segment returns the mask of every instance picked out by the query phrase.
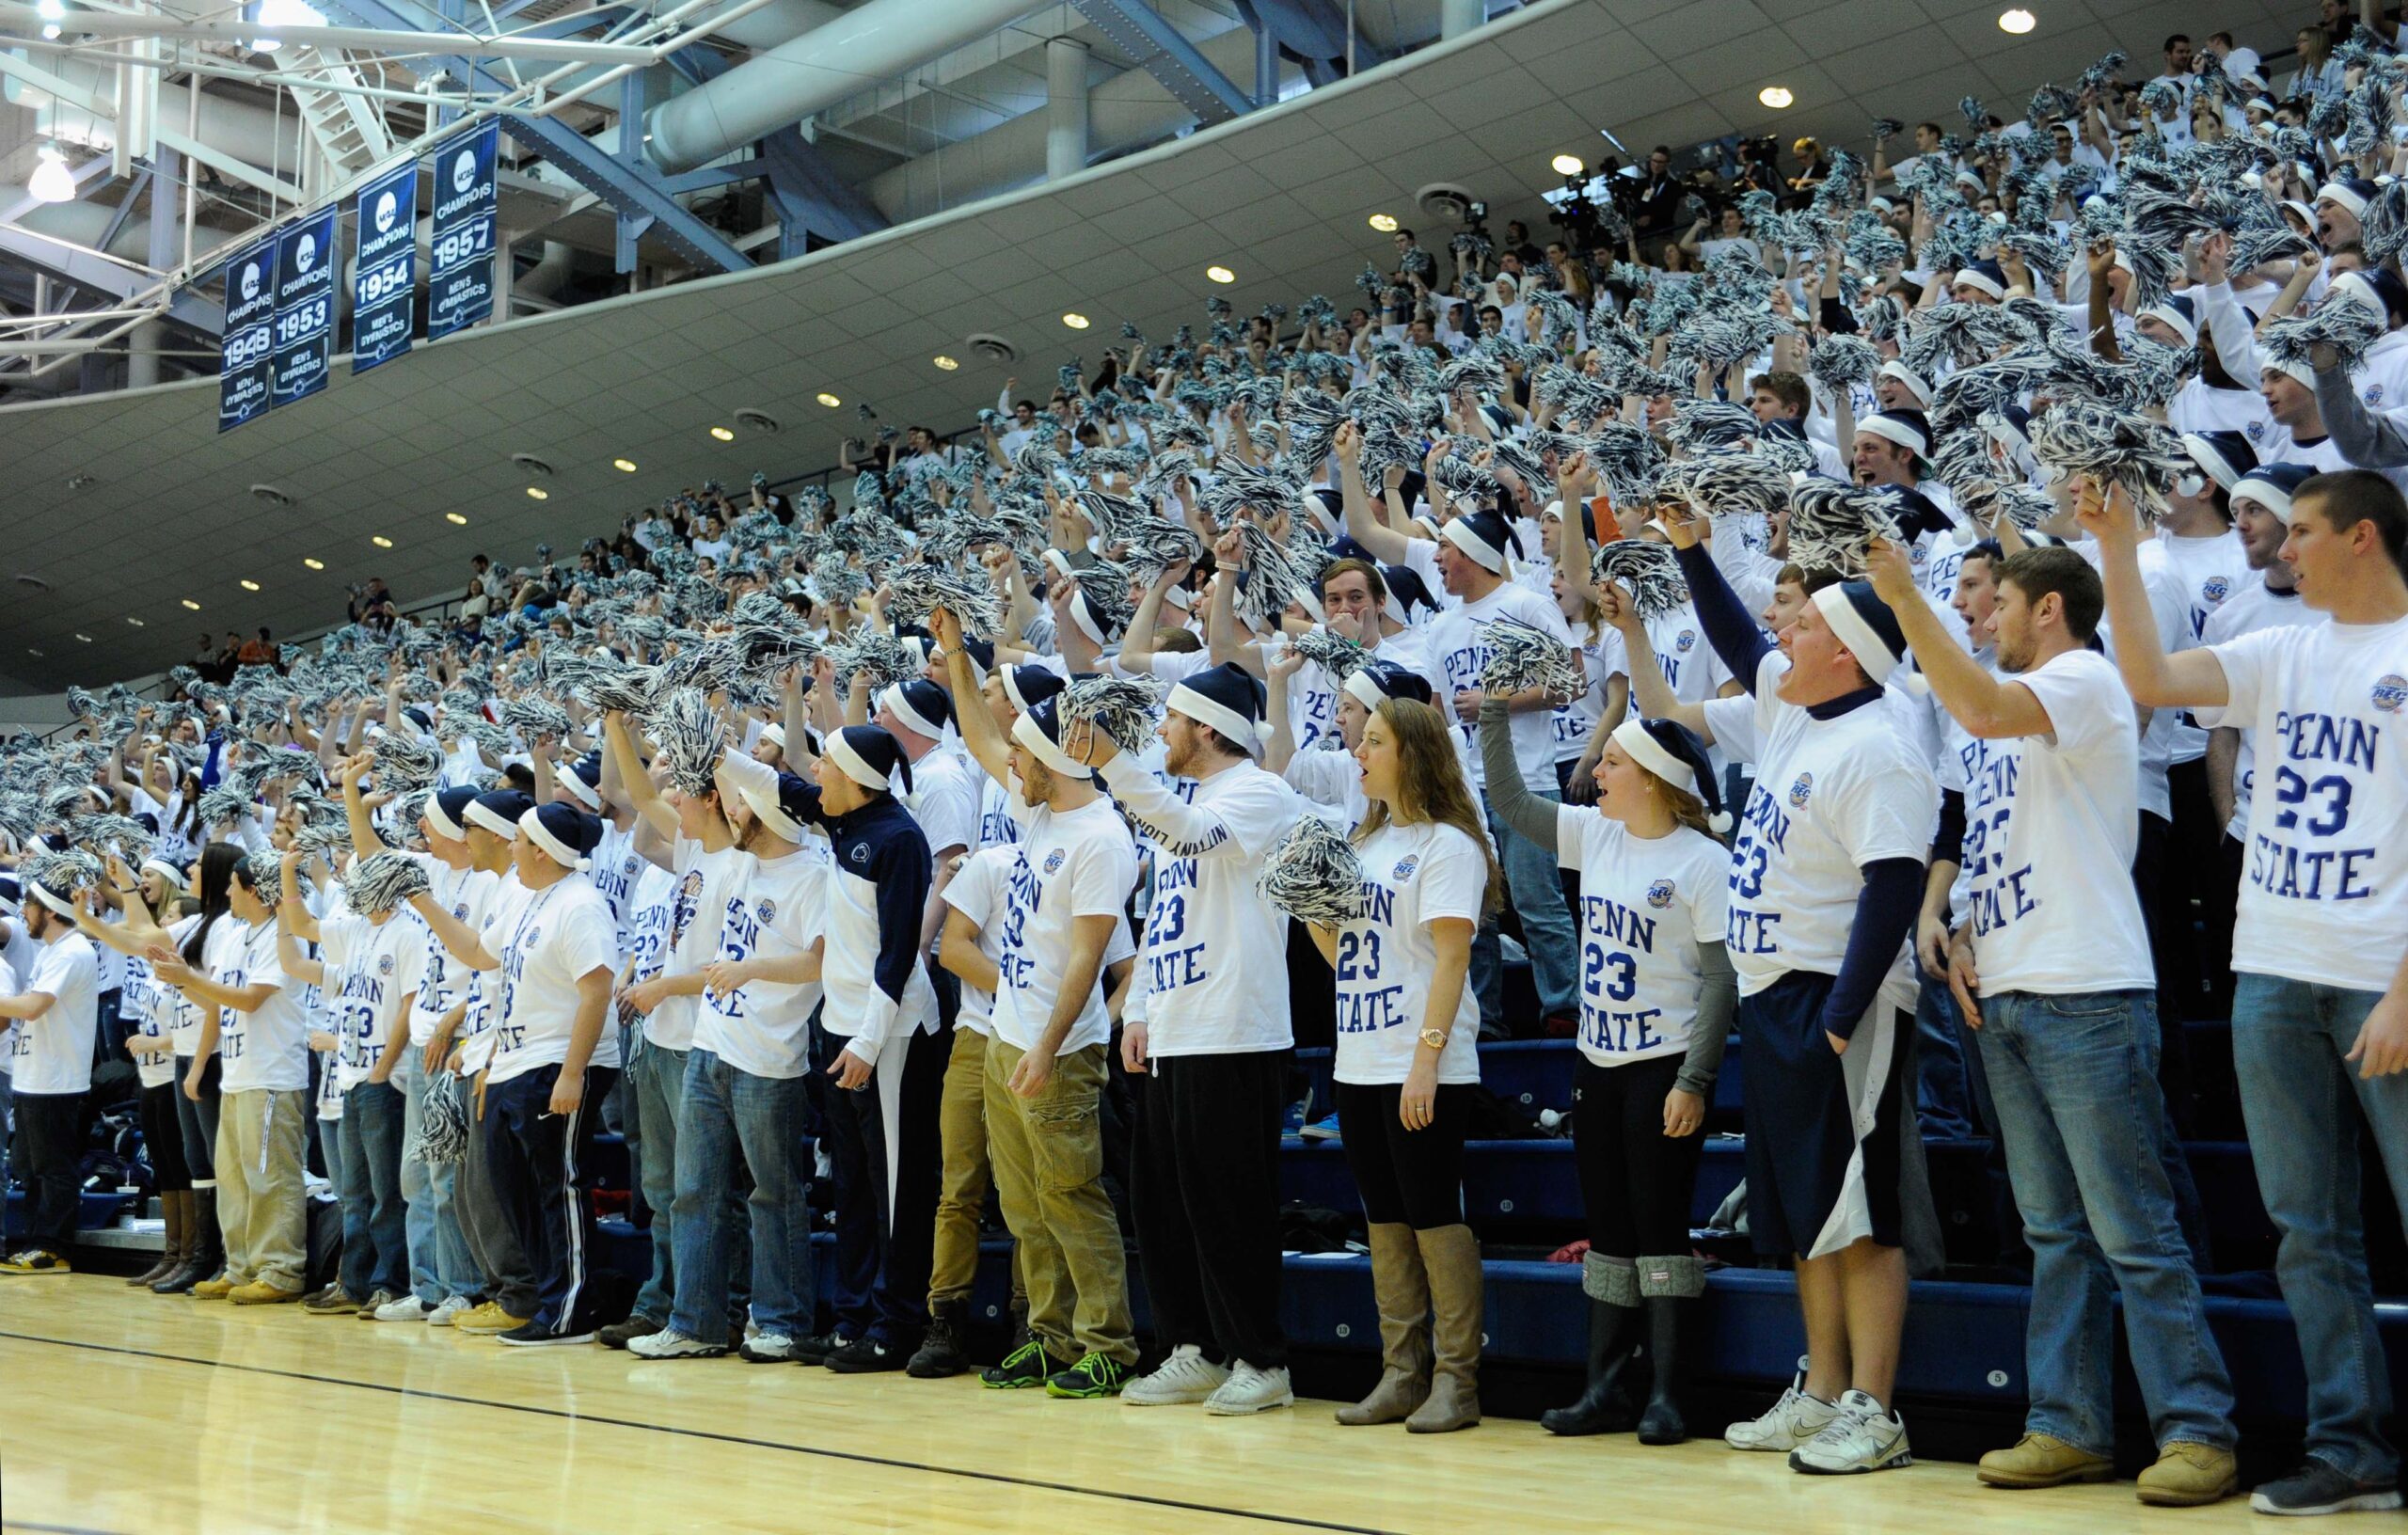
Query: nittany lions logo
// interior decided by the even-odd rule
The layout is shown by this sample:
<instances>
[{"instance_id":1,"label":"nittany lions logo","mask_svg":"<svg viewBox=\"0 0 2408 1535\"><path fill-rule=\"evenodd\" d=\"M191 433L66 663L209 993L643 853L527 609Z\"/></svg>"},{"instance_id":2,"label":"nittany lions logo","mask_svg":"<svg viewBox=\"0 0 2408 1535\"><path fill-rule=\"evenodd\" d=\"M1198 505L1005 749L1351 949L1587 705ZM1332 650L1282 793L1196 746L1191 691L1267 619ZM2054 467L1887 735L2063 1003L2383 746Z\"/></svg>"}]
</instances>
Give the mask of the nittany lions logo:
<instances>
[{"instance_id":1,"label":"nittany lions logo","mask_svg":"<svg viewBox=\"0 0 2408 1535\"><path fill-rule=\"evenodd\" d=\"M1690 629L1684 629L1675 641L1675 648L1682 653L1687 653L1693 649L1696 642L1696 632Z\"/></svg>"},{"instance_id":2,"label":"nittany lions logo","mask_svg":"<svg viewBox=\"0 0 2408 1535\"><path fill-rule=\"evenodd\" d=\"M1801 773L1788 790L1788 799L1794 808L1801 808L1807 803L1814 786L1811 773Z\"/></svg>"},{"instance_id":3,"label":"nittany lions logo","mask_svg":"<svg viewBox=\"0 0 2408 1535\"><path fill-rule=\"evenodd\" d=\"M1392 879L1400 883L1411 878L1418 865L1418 857L1409 855L1399 862L1392 872Z\"/></svg>"},{"instance_id":4,"label":"nittany lions logo","mask_svg":"<svg viewBox=\"0 0 2408 1535\"><path fill-rule=\"evenodd\" d=\"M757 920L765 925L774 921L776 908L773 901L766 898L758 900L753 904Z\"/></svg>"},{"instance_id":5,"label":"nittany lions logo","mask_svg":"<svg viewBox=\"0 0 2408 1535\"><path fill-rule=\"evenodd\" d=\"M1650 906L1660 910L1669 908L1672 903L1675 892L1674 882L1669 879L1658 879L1651 884L1647 892L1647 899Z\"/></svg>"},{"instance_id":6,"label":"nittany lions logo","mask_svg":"<svg viewBox=\"0 0 2408 1535\"><path fill-rule=\"evenodd\" d=\"M855 845L848 854L848 860L856 863L865 863L869 856L869 848L866 843Z\"/></svg>"},{"instance_id":7,"label":"nittany lions logo","mask_svg":"<svg viewBox=\"0 0 2408 1535\"><path fill-rule=\"evenodd\" d=\"M1067 861L1064 849L1056 848L1050 852L1044 863L1044 872L1048 875L1057 874Z\"/></svg>"},{"instance_id":8,"label":"nittany lions logo","mask_svg":"<svg viewBox=\"0 0 2408 1535\"><path fill-rule=\"evenodd\" d=\"M2403 704L2408 704L2408 679L2394 673L2384 676L2377 681L2372 688L2371 699L2375 707L2384 712L2397 715L2402 711Z\"/></svg>"},{"instance_id":9,"label":"nittany lions logo","mask_svg":"<svg viewBox=\"0 0 2408 1535\"><path fill-rule=\"evenodd\" d=\"M373 211L372 219L376 231L380 234L389 232L394 223L397 213L397 205L394 194L389 190L380 194Z\"/></svg>"},{"instance_id":10,"label":"nittany lions logo","mask_svg":"<svg viewBox=\"0 0 2408 1535\"><path fill-rule=\"evenodd\" d=\"M2210 604L2220 604L2229 594L2230 583L2226 577L2211 577L2202 584L2202 599Z\"/></svg>"},{"instance_id":11,"label":"nittany lions logo","mask_svg":"<svg viewBox=\"0 0 2408 1535\"><path fill-rule=\"evenodd\" d=\"M243 270L240 280L240 289L243 299L247 301L257 298L260 290L261 274L257 264L246 264Z\"/></svg>"},{"instance_id":12,"label":"nittany lions logo","mask_svg":"<svg viewBox=\"0 0 2408 1535\"><path fill-rule=\"evenodd\" d=\"M396 967L394 956L388 954L379 957L377 967L378 974L388 977L393 974Z\"/></svg>"},{"instance_id":13,"label":"nittany lions logo","mask_svg":"<svg viewBox=\"0 0 2408 1535\"><path fill-rule=\"evenodd\" d=\"M472 150L464 150L455 160L452 178L455 193L467 194L475 183L475 158Z\"/></svg>"}]
</instances>

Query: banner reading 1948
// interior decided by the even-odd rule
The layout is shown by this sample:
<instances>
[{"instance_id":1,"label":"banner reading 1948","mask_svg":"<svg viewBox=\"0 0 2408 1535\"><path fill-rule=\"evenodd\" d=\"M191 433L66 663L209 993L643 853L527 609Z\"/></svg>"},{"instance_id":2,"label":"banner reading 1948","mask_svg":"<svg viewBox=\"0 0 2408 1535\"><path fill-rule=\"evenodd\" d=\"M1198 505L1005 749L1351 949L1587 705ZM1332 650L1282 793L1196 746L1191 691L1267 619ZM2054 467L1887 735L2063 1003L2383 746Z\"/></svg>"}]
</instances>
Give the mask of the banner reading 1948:
<instances>
[{"instance_id":1,"label":"banner reading 1948","mask_svg":"<svg viewBox=\"0 0 2408 1535\"><path fill-rule=\"evenodd\" d=\"M269 408L278 242L270 237L228 262L221 361L220 432L229 431L264 414Z\"/></svg>"}]
</instances>

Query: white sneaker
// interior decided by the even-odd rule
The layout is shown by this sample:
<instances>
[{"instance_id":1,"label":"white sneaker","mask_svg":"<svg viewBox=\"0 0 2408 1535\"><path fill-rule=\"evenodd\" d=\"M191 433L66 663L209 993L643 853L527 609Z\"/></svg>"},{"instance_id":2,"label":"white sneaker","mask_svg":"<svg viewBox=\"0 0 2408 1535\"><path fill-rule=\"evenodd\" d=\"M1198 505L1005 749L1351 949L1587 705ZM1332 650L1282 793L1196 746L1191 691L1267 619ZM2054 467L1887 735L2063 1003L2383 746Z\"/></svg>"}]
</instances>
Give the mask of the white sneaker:
<instances>
[{"instance_id":1,"label":"white sneaker","mask_svg":"<svg viewBox=\"0 0 2408 1535\"><path fill-rule=\"evenodd\" d=\"M404 1295L375 1308L373 1316L377 1321L415 1321L427 1320L432 1310L413 1293Z\"/></svg>"},{"instance_id":2,"label":"white sneaker","mask_svg":"<svg viewBox=\"0 0 2408 1535\"><path fill-rule=\"evenodd\" d=\"M1142 1406L1197 1403L1207 1400L1232 1377L1228 1369L1204 1360L1197 1345L1180 1345L1158 1369L1127 1383L1119 1395L1125 1403Z\"/></svg>"},{"instance_id":3,"label":"white sneaker","mask_svg":"<svg viewBox=\"0 0 2408 1535\"><path fill-rule=\"evenodd\" d=\"M1819 1433L1792 1451L1789 1461L1792 1470L1814 1475L1847 1475L1909 1466L1913 1460L1902 1419L1867 1394L1854 1389L1843 1394L1835 1417Z\"/></svg>"},{"instance_id":4,"label":"white sneaker","mask_svg":"<svg viewBox=\"0 0 2408 1535\"><path fill-rule=\"evenodd\" d=\"M658 1332L630 1340L627 1351L646 1359L664 1359L720 1356L728 1353L725 1341L712 1342L684 1334L673 1328L665 1328Z\"/></svg>"},{"instance_id":5,"label":"white sneaker","mask_svg":"<svg viewBox=\"0 0 2408 1535\"><path fill-rule=\"evenodd\" d=\"M1206 1412L1215 1416L1244 1416L1294 1404L1289 1370L1283 1367L1264 1371L1241 1360L1230 1373L1229 1378L1205 1400Z\"/></svg>"},{"instance_id":6,"label":"white sneaker","mask_svg":"<svg viewBox=\"0 0 2408 1535\"><path fill-rule=\"evenodd\" d=\"M1726 1445L1737 1450L1786 1452L1815 1437L1839 1416L1839 1408L1803 1391L1805 1374L1801 1371L1771 1409L1758 1418L1729 1424L1724 1436Z\"/></svg>"},{"instance_id":7,"label":"white sneaker","mask_svg":"<svg viewBox=\"0 0 2408 1535\"><path fill-rule=\"evenodd\" d=\"M454 1295L447 1297L434 1307L425 1317L426 1325L443 1327L452 1326L457 1318L474 1308L474 1303L463 1296Z\"/></svg>"}]
</instances>

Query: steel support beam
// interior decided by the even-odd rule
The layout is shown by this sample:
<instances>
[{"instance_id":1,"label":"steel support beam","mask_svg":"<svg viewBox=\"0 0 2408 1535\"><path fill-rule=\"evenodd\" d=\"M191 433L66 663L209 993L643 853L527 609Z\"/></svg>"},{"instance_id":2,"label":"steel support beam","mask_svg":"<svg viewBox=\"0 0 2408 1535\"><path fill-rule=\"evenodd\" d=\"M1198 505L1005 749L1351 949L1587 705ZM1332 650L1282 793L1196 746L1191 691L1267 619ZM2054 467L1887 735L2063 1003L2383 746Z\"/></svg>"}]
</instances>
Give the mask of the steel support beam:
<instances>
[{"instance_id":1,"label":"steel support beam","mask_svg":"<svg viewBox=\"0 0 2408 1535\"><path fill-rule=\"evenodd\" d=\"M1073 6L1117 47L1155 78L1205 127L1226 121L1249 111L1256 103L1207 58L1181 33L1143 0L1072 0Z\"/></svg>"},{"instance_id":2,"label":"steel support beam","mask_svg":"<svg viewBox=\"0 0 2408 1535\"><path fill-rule=\"evenodd\" d=\"M11 259L77 287L121 301L157 293L161 279L159 275L106 256L11 225L0 224L0 258ZM189 288L167 295L166 316L213 338L223 334L223 306L207 300Z\"/></svg>"},{"instance_id":3,"label":"steel support beam","mask_svg":"<svg viewBox=\"0 0 2408 1535\"><path fill-rule=\"evenodd\" d=\"M779 260L791 259L821 245L839 243L888 228L890 223L870 200L831 168L815 146L803 139L799 124L777 131L761 141L762 158L768 165L768 193L779 221Z\"/></svg>"},{"instance_id":4,"label":"steel support beam","mask_svg":"<svg viewBox=\"0 0 2408 1535\"><path fill-rule=\"evenodd\" d=\"M1346 8L1336 0L1236 0L1237 10L1251 29L1275 40L1281 54L1299 62L1316 85L1328 83L1346 74L1350 41ZM1360 69L1389 61L1394 54L1357 33L1351 40L1354 67Z\"/></svg>"}]
</instances>

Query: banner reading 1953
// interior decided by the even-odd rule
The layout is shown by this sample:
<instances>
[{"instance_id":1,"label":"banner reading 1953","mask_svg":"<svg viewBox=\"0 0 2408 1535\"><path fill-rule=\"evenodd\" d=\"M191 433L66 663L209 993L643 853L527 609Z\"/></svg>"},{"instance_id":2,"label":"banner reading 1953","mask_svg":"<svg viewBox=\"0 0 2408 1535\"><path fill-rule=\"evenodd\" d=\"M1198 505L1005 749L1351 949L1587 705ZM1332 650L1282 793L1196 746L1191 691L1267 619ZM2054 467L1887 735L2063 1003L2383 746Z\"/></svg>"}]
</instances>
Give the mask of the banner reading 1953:
<instances>
[{"instance_id":1,"label":"banner reading 1953","mask_svg":"<svg viewBox=\"0 0 2408 1535\"><path fill-rule=\"evenodd\" d=\"M352 370L356 374L406 353L410 349L414 295L418 160L412 159L364 188L357 198L353 306L354 335Z\"/></svg>"},{"instance_id":2,"label":"banner reading 1953","mask_svg":"<svg viewBox=\"0 0 2408 1535\"><path fill-rule=\"evenodd\" d=\"M281 232L279 242L271 404L281 407L325 388L329 379L335 329L336 280L339 263L335 242L337 209L329 207Z\"/></svg>"},{"instance_id":3,"label":"banner reading 1953","mask_svg":"<svg viewBox=\"0 0 2408 1535\"><path fill-rule=\"evenodd\" d=\"M498 213L498 195L495 171L499 123L489 119L478 131L437 150L431 158L433 173L433 219L428 339L432 340L488 318L493 310L493 251Z\"/></svg>"}]
</instances>

